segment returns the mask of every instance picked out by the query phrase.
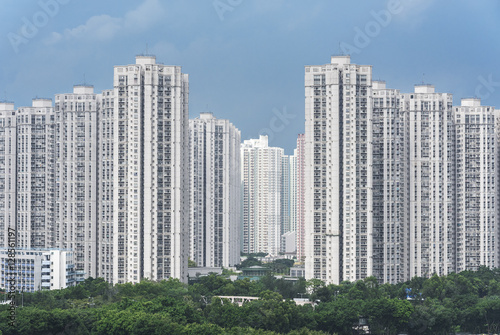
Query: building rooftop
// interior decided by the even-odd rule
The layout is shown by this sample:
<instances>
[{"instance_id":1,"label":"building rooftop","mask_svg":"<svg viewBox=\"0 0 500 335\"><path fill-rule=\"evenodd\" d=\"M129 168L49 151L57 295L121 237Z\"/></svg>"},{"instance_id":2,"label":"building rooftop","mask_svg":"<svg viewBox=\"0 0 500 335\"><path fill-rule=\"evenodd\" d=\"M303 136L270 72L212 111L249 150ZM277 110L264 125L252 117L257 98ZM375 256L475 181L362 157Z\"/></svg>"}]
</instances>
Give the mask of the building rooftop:
<instances>
[{"instance_id":1,"label":"building rooftop","mask_svg":"<svg viewBox=\"0 0 500 335\"><path fill-rule=\"evenodd\" d=\"M461 99L461 106L466 107L476 107L481 106L481 99L477 98L465 98Z\"/></svg>"}]
</instances>

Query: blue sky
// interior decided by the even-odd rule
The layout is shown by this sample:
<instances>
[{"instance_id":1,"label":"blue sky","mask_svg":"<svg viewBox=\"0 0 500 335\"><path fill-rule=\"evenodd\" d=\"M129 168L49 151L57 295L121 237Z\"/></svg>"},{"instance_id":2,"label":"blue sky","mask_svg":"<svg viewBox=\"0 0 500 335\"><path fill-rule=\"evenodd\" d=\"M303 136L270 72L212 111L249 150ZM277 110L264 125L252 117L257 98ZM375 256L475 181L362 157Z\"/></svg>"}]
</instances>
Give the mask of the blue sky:
<instances>
[{"instance_id":1,"label":"blue sky","mask_svg":"<svg viewBox=\"0 0 500 335\"><path fill-rule=\"evenodd\" d=\"M113 66L134 63L136 54L148 52L156 55L158 62L171 65L181 65L190 76L190 118L194 117L205 111L213 112L217 117L230 119L242 132L242 139L248 139L270 131L270 145L284 147L287 154L292 154L297 134L304 131L304 65L327 64L332 54L350 50L352 63L373 65L374 78L386 80L388 87L411 91L414 84L424 81L435 85L437 91L453 93L455 105L464 97L480 96L485 104L500 107L500 2L496 0L412 0L370 1L362 0L340 1L226 0L183 1L179 0L127 0L117 1L47 0L35 1L1 0L0 24L0 99L14 100L16 107L30 105L34 96L52 98L57 93L71 92L73 85L84 81L95 86L97 92L112 87Z\"/></svg>"}]
</instances>

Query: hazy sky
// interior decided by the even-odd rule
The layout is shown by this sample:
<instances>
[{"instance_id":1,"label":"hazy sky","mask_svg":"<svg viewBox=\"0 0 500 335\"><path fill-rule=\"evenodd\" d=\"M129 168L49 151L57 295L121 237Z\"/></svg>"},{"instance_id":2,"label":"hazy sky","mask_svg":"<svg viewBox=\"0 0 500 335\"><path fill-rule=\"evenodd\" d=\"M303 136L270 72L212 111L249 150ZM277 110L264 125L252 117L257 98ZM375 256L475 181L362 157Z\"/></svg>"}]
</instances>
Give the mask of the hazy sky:
<instances>
[{"instance_id":1,"label":"hazy sky","mask_svg":"<svg viewBox=\"0 0 500 335\"><path fill-rule=\"evenodd\" d=\"M458 105L462 97L480 96L485 104L500 107L500 0L422 0L380 1L352 0L348 1L220 0L189 1L131 0L112 1L78 0L48 0L34 1L0 0L0 98L15 102L16 107L30 105L33 96L53 98L56 93L71 92L73 84L94 84L96 92L113 87L113 65L133 64L137 54L146 53L155 54L158 62L170 65L180 65L190 76L190 118L196 117L201 112L210 111L220 118L227 118L242 131L242 139L257 137L259 133L270 133L270 145L284 147L287 154L292 154L297 134L304 131L304 66L329 63L331 54L350 52L352 63L373 65L374 78L386 80L388 87L411 92L414 84L423 82L434 84L437 91L454 93L454 103Z\"/></svg>"}]
</instances>

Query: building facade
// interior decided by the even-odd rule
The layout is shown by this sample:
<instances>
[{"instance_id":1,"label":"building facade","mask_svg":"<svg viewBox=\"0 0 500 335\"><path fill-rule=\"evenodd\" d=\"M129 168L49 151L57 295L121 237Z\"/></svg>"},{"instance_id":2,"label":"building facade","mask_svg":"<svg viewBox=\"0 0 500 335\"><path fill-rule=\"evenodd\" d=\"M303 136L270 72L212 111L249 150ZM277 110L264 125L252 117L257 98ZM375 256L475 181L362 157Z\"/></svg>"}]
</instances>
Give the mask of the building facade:
<instances>
[{"instance_id":1,"label":"building facade","mask_svg":"<svg viewBox=\"0 0 500 335\"><path fill-rule=\"evenodd\" d=\"M494 128L499 116L491 106L482 106L479 99L461 99L461 106L453 106L456 140L456 261L456 271L476 270L482 265L493 267L499 267L498 252L498 240L499 236L498 221L498 159L498 129Z\"/></svg>"},{"instance_id":2,"label":"building facade","mask_svg":"<svg viewBox=\"0 0 500 335\"><path fill-rule=\"evenodd\" d=\"M498 178L498 114L492 106L481 106L477 99L464 99L461 106L453 107L452 94L436 92L434 86L425 84L416 85L413 93L401 93L395 89L388 89L384 82L371 81L371 67L351 64L349 56L333 56L330 64L319 66L305 66L305 103L305 268L306 278L315 278L337 284L344 280L354 281L374 275L380 282L395 283L405 281L415 276L443 275L464 270L476 270L480 265L497 266L499 250L496 245L499 235L497 226ZM300 207L298 207L298 243L300 256ZM300 152L298 144L298 186L300 190Z\"/></svg>"},{"instance_id":3,"label":"building facade","mask_svg":"<svg viewBox=\"0 0 500 335\"><path fill-rule=\"evenodd\" d=\"M245 253L256 253L263 252L273 256L279 255L281 243L281 175L283 148L269 147L267 136L261 135L259 139L252 139L244 141L241 147L242 209L242 243L241 250Z\"/></svg>"},{"instance_id":4,"label":"building facade","mask_svg":"<svg viewBox=\"0 0 500 335\"><path fill-rule=\"evenodd\" d=\"M16 111L17 134L15 138L17 145L17 169L13 172L13 178L17 180L16 198L17 204L16 232L17 236L17 248L27 249L40 248L50 248L54 246L56 238L55 233L55 122L54 108L50 99L33 99L32 107L21 107Z\"/></svg>"},{"instance_id":5,"label":"building facade","mask_svg":"<svg viewBox=\"0 0 500 335\"><path fill-rule=\"evenodd\" d=\"M282 155L281 180L281 193L280 197L281 205L281 234L283 235L290 232L295 232L297 228L297 206L296 199L297 191L296 155ZM296 249L282 244L281 248L281 252L292 252L291 249ZM287 238L287 244L291 243L291 236L296 236L289 234ZM292 241L295 246L297 241Z\"/></svg>"},{"instance_id":6,"label":"building facade","mask_svg":"<svg viewBox=\"0 0 500 335\"><path fill-rule=\"evenodd\" d=\"M0 288L9 291L14 291L13 286L17 292L33 292L41 290L62 289L76 285L79 281L83 280L83 276L75 271L74 256L72 251L57 249L17 249L15 253L15 262L13 263L7 248L0 248L0 263L2 275L0 281Z\"/></svg>"},{"instance_id":7,"label":"building facade","mask_svg":"<svg viewBox=\"0 0 500 335\"><path fill-rule=\"evenodd\" d=\"M104 278L108 283L114 283L113 260L115 251L114 234L114 221L115 195L114 188L117 182L120 187L119 181L115 177L115 167L118 162L114 160L118 153L115 146L115 133L118 139L118 128L115 124L115 99L114 90L104 90L98 97L100 109L99 109L98 132L99 139L98 144L98 185L97 189L98 193L98 199L97 206L98 226L97 269L99 276Z\"/></svg>"},{"instance_id":8,"label":"building facade","mask_svg":"<svg viewBox=\"0 0 500 335\"><path fill-rule=\"evenodd\" d=\"M100 269L100 276L111 278L113 283L138 282L143 278L158 280L174 277L187 282L187 262L189 254L188 221L189 190L188 170L188 75L182 73L180 67L157 64L155 56L137 56L135 65L115 66L112 116L107 116L107 121L100 122L100 129L108 138L106 144L112 152L103 152L101 166L106 166L102 171L109 171L111 166L107 165L112 158L113 180L98 186L113 189L112 207L101 206L99 216L106 218L105 230L110 231L110 220L112 220L112 266ZM106 257L103 250L110 250L108 232L100 237L105 241L100 248L99 260ZM110 189L101 189L98 194L108 197ZM106 106L101 113L111 113L111 108ZM110 133L115 141L109 141Z\"/></svg>"},{"instance_id":9,"label":"building facade","mask_svg":"<svg viewBox=\"0 0 500 335\"><path fill-rule=\"evenodd\" d=\"M8 247L9 241L9 231L16 230L16 225L17 213L16 209L17 201L17 194L16 190L17 184L17 145L16 140L17 136L16 117L16 112L14 107L14 103L6 102L0 102L0 232L0 247ZM14 236L13 242L17 242Z\"/></svg>"},{"instance_id":10,"label":"building facade","mask_svg":"<svg viewBox=\"0 0 500 335\"><path fill-rule=\"evenodd\" d=\"M452 95L447 93L436 93L433 85L416 85L414 93L406 93L402 95L402 107L407 115L408 128L407 139L409 150L407 165L409 170L409 198L410 266L410 278L414 276L430 276L435 273L439 275L444 275L456 271L455 218L455 153L454 130L452 108Z\"/></svg>"},{"instance_id":11,"label":"building facade","mask_svg":"<svg viewBox=\"0 0 500 335\"><path fill-rule=\"evenodd\" d=\"M201 113L200 117L189 120L190 142L190 212L190 258L200 267L229 267L240 263L240 196L241 190L240 169L240 148L241 138L240 131L227 120L217 119L210 113Z\"/></svg>"},{"instance_id":12,"label":"building facade","mask_svg":"<svg viewBox=\"0 0 500 335\"><path fill-rule=\"evenodd\" d=\"M297 259L299 262L303 262L305 257L305 238L306 234L305 229L305 134L299 134L297 139L296 158L296 223Z\"/></svg>"},{"instance_id":13,"label":"building facade","mask_svg":"<svg viewBox=\"0 0 500 335\"><path fill-rule=\"evenodd\" d=\"M75 86L73 93L59 94L55 95L55 173L56 177L55 190L55 242L54 247L73 250L76 269L84 272L86 277L97 278L97 180L98 176L97 153L98 129L97 125L99 105L96 95L92 86Z\"/></svg>"},{"instance_id":14,"label":"building facade","mask_svg":"<svg viewBox=\"0 0 500 335\"><path fill-rule=\"evenodd\" d=\"M409 233L407 201L408 193L408 169L406 160L408 153L406 113L401 108L401 95L399 90L386 88L385 82L373 81L373 115L372 119L373 175L372 187L373 191L373 256L373 275L384 282L393 283L401 282L409 279Z\"/></svg>"},{"instance_id":15,"label":"building facade","mask_svg":"<svg viewBox=\"0 0 500 335\"><path fill-rule=\"evenodd\" d=\"M349 56L333 56L330 64L319 66L306 66L305 71L305 215L305 230L306 278L315 278L337 284L344 280L358 280L373 274L373 246L371 237L373 233L372 214L372 145L371 132L372 104L371 67L351 64Z\"/></svg>"}]
</instances>

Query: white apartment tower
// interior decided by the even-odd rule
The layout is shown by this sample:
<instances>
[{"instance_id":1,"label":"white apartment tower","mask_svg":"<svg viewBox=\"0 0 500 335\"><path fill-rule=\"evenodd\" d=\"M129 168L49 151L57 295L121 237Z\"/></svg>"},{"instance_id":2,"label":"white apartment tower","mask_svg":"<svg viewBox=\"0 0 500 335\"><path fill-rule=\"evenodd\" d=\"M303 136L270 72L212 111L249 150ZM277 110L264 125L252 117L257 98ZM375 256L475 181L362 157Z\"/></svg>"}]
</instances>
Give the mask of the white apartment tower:
<instances>
[{"instance_id":1,"label":"white apartment tower","mask_svg":"<svg viewBox=\"0 0 500 335\"><path fill-rule=\"evenodd\" d=\"M292 155L282 155L281 182L281 193L280 197L281 205L281 234L283 234L296 231L297 218L296 203L296 189L297 185L296 164L296 154ZM285 249L285 246L282 246L282 253Z\"/></svg>"},{"instance_id":2,"label":"white apartment tower","mask_svg":"<svg viewBox=\"0 0 500 335\"><path fill-rule=\"evenodd\" d=\"M372 143L371 132L372 106L372 73L371 66L351 64L349 56L332 56L330 64L305 67L305 222L305 267L306 279L315 278L331 283L339 284L343 279L352 281L364 278L373 274L372 254L373 248L371 237L373 233L372 214Z\"/></svg>"},{"instance_id":3,"label":"white apartment tower","mask_svg":"<svg viewBox=\"0 0 500 335\"><path fill-rule=\"evenodd\" d=\"M494 159L498 148L497 129L495 129L495 123L499 116L491 106L481 106L480 99L461 99L461 106L453 106L456 138L456 253L456 271L476 270L482 265L493 267L499 267L498 252L499 231L498 224L498 167L498 156Z\"/></svg>"},{"instance_id":4,"label":"white apartment tower","mask_svg":"<svg viewBox=\"0 0 500 335\"><path fill-rule=\"evenodd\" d=\"M0 247L8 247L9 239L9 228L15 231L17 214L16 207L17 200L16 193L17 177L16 173L17 169L16 134L16 113L14 107L14 103L6 102L0 102L0 232Z\"/></svg>"},{"instance_id":5,"label":"white apartment tower","mask_svg":"<svg viewBox=\"0 0 500 335\"><path fill-rule=\"evenodd\" d=\"M52 248L55 244L54 214L55 202L54 192L55 186L55 117L51 99L33 99L32 107L20 107L16 112L17 138L13 136L12 140L17 140L17 168L12 178L16 178L17 171L17 220L16 224L17 234L17 248L29 249L36 248Z\"/></svg>"},{"instance_id":6,"label":"white apartment tower","mask_svg":"<svg viewBox=\"0 0 500 335\"><path fill-rule=\"evenodd\" d=\"M118 126L115 123L115 99L114 90L104 90L98 97L100 108L99 112L98 129L99 138L98 147L98 232L97 269L99 276L104 278L108 283L114 283L113 279L114 231L114 188L116 183L124 185L125 181L115 181L114 171L115 159L118 153L115 144L115 134L118 130Z\"/></svg>"},{"instance_id":7,"label":"white apartment tower","mask_svg":"<svg viewBox=\"0 0 500 335\"><path fill-rule=\"evenodd\" d=\"M281 242L281 202L280 198L281 192L281 179L282 157L284 153L282 148L268 147L268 137L261 135L259 139L252 139L244 141L241 148L242 208L242 252L247 253L254 253L263 252L275 256L279 254Z\"/></svg>"},{"instance_id":8,"label":"white apartment tower","mask_svg":"<svg viewBox=\"0 0 500 335\"><path fill-rule=\"evenodd\" d=\"M407 201L408 193L408 183L406 127L406 115L400 107L401 102L399 90L386 88L385 82L373 81L372 85L373 89L372 139L373 155L373 180L372 184L373 192L373 273L381 282L396 283L409 280L409 238Z\"/></svg>"},{"instance_id":9,"label":"white apartment tower","mask_svg":"<svg viewBox=\"0 0 500 335\"><path fill-rule=\"evenodd\" d=\"M414 276L430 276L435 273L439 275L444 275L456 271L455 233L455 144L454 137L455 133L452 110L452 95L447 93L436 93L433 85L416 85L414 93L406 93L402 95L403 109L407 115L408 129L407 135L409 150L408 162L409 176L409 191L410 271L410 278Z\"/></svg>"},{"instance_id":10,"label":"white apartment tower","mask_svg":"<svg viewBox=\"0 0 500 335\"><path fill-rule=\"evenodd\" d=\"M240 132L229 120L217 119L210 113L201 113L199 117L189 120L190 148L190 257L199 267L229 267L240 263L240 192L241 186L240 169L240 151L241 137Z\"/></svg>"},{"instance_id":11,"label":"white apartment tower","mask_svg":"<svg viewBox=\"0 0 500 335\"><path fill-rule=\"evenodd\" d=\"M109 179L100 183L99 196L112 199L112 206L101 205L99 217L106 220L99 233L103 242L100 247L99 261L106 259L105 250L113 250L109 268L107 259L100 267L100 276L111 279L112 283L139 282L142 277L157 280L172 277L187 281L187 263L189 252L188 228L189 229L188 153L188 75L181 72L181 67L158 64L154 56L137 56L135 64L114 67L114 99L112 115L104 115L100 125L100 133L105 134L105 142L100 144L101 170ZM101 113L111 113L111 107L105 106ZM109 99L106 90L101 99ZM111 249L108 233L113 239ZM112 175L107 175L112 167ZM112 195L107 187L114 191Z\"/></svg>"},{"instance_id":12,"label":"white apartment tower","mask_svg":"<svg viewBox=\"0 0 500 335\"><path fill-rule=\"evenodd\" d=\"M305 134L299 134L297 138L297 146L295 154L296 158L296 228L297 258L299 262L303 262L305 255L305 238L306 234L305 229Z\"/></svg>"},{"instance_id":13,"label":"white apartment tower","mask_svg":"<svg viewBox=\"0 0 500 335\"><path fill-rule=\"evenodd\" d=\"M292 248L290 246L291 244L296 245L296 241L291 241L296 239L296 234L289 234L292 232L294 233L297 229L297 154L295 150L293 155L283 155L281 158L281 193L280 197L281 203L281 233L283 236L287 233L287 238L282 240L283 242L281 247L281 251L284 252L296 249L296 247Z\"/></svg>"},{"instance_id":14,"label":"white apartment tower","mask_svg":"<svg viewBox=\"0 0 500 335\"><path fill-rule=\"evenodd\" d=\"M85 86L79 85L74 87L73 93L59 94L55 96L55 147L56 176L55 199L55 247L62 249L73 249L76 270L85 272L85 277L97 277L97 206L97 134L98 104L97 97L92 86Z\"/></svg>"}]
</instances>

